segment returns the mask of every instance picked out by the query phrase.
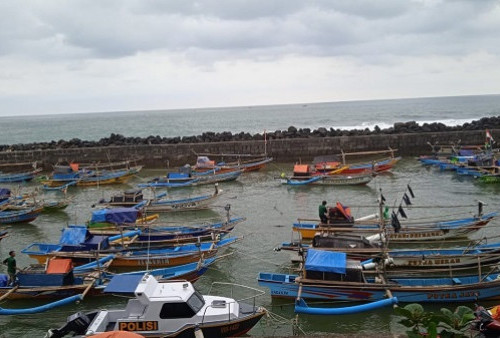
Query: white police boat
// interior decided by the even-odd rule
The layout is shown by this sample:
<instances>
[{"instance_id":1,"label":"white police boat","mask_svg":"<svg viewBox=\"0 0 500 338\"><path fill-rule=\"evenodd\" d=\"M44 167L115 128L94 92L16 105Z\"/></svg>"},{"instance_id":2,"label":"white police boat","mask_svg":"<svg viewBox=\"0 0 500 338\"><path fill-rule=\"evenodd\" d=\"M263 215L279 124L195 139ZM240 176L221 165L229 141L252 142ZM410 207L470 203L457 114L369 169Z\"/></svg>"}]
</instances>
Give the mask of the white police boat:
<instances>
[{"instance_id":1,"label":"white police boat","mask_svg":"<svg viewBox=\"0 0 500 338\"><path fill-rule=\"evenodd\" d=\"M84 314L80 312L68 317L67 322L62 328L49 330L46 337L51 338L63 337L70 334L74 336L87 336L112 331L130 331L146 337L213 337L240 336L244 334L252 328L267 312L265 308L255 306L255 298L265 293L260 290L244 286L227 283L214 283L253 291L254 295L240 300L220 296L202 295L196 291L190 282L184 281L157 281L152 275L135 276L140 279L138 284L126 277L114 278L106 288L104 292L118 294L131 293L130 285L136 285L134 292L135 299L130 299L123 310L100 310ZM248 303L253 299L253 304Z\"/></svg>"}]
</instances>

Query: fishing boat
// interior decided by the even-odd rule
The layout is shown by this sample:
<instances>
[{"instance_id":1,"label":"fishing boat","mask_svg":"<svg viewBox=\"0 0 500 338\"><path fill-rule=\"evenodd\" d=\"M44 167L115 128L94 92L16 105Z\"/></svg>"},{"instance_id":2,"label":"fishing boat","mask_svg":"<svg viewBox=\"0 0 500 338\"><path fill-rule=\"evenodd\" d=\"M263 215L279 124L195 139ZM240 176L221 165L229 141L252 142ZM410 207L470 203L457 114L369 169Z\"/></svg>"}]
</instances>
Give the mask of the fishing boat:
<instances>
[{"instance_id":1,"label":"fishing boat","mask_svg":"<svg viewBox=\"0 0 500 338\"><path fill-rule=\"evenodd\" d=\"M156 178L147 183L137 185L142 188L146 187L161 188L175 188L188 187L209 184L214 184L220 182L227 182L236 180L242 173L242 170L236 170L224 172L210 170L203 173L168 173L167 176Z\"/></svg>"},{"instance_id":2,"label":"fishing boat","mask_svg":"<svg viewBox=\"0 0 500 338\"><path fill-rule=\"evenodd\" d=\"M85 227L79 226L71 226L63 230L59 244L33 243L26 247L21 252L43 264L50 258L55 257L72 259L75 265L85 264L113 253L114 258L110 267L124 267L128 268L149 267L155 268L176 266L196 262L202 258L210 258L215 256L218 249L233 244L241 238L225 238L215 242L205 242L193 244L187 244L167 247L151 248L142 246L137 248L130 247L130 243L124 238L135 238L140 231L131 231L115 236L108 236L90 235Z\"/></svg>"},{"instance_id":3,"label":"fishing boat","mask_svg":"<svg viewBox=\"0 0 500 338\"><path fill-rule=\"evenodd\" d=\"M20 210L0 211L0 224L26 223L33 221L39 216L43 209L42 207L38 206L34 206L32 207L24 208Z\"/></svg>"},{"instance_id":4,"label":"fishing boat","mask_svg":"<svg viewBox=\"0 0 500 338\"><path fill-rule=\"evenodd\" d=\"M71 253L86 253L92 257L83 263L88 263L95 259L97 252L101 253L100 257L108 255L115 252L119 252L121 248L121 243L120 239L125 238L132 238L141 232L139 231L129 231L116 236L101 236L91 234L85 226L71 225L62 230L60 239L58 244L40 243L33 243L21 251L33 258L37 259L40 264L44 264L48 258L54 257L71 258ZM114 242L118 248L113 248Z\"/></svg>"},{"instance_id":5,"label":"fishing boat","mask_svg":"<svg viewBox=\"0 0 500 338\"><path fill-rule=\"evenodd\" d=\"M165 193L157 194L153 191L154 196L151 198L145 198L142 189L139 189L126 191L122 194L113 196L108 200L103 199L99 201L99 205L112 206L134 206L146 200L146 204L144 208L146 212L166 212L183 211L207 209L221 194L216 183L214 193L178 199L170 199L164 198L167 194Z\"/></svg>"},{"instance_id":6,"label":"fishing boat","mask_svg":"<svg viewBox=\"0 0 500 338\"><path fill-rule=\"evenodd\" d=\"M460 302L472 302L481 299L495 300L500 298L500 273L486 272L468 276L450 277L416 277L392 277L386 280L382 274L375 276L366 276L359 262L346 259L346 253L333 252L310 249L307 253L306 261L301 275L295 275L261 272L258 278L259 285L269 288L273 297L300 299L309 299L356 302L371 302L384 300L388 294L402 302L435 302L439 303Z\"/></svg>"},{"instance_id":7,"label":"fishing boat","mask_svg":"<svg viewBox=\"0 0 500 338\"><path fill-rule=\"evenodd\" d=\"M22 172L10 173L5 173L0 171L0 183L14 183L25 182L33 180L36 176L38 174L42 171L42 168L38 168L31 170Z\"/></svg>"},{"instance_id":8,"label":"fishing boat","mask_svg":"<svg viewBox=\"0 0 500 338\"><path fill-rule=\"evenodd\" d=\"M53 259L42 265L32 265L16 273L16 280L14 284L8 285L8 276L0 273L0 296L2 300L7 299L11 300L20 299L28 299L39 298L43 299L52 298L62 298L79 294L86 290L90 286L96 285L99 280L101 274L107 267L106 262L100 266L100 271L88 272L81 274L78 270L74 270L71 259Z\"/></svg>"},{"instance_id":9,"label":"fishing boat","mask_svg":"<svg viewBox=\"0 0 500 338\"><path fill-rule=\"evenodd\" d=\"M264 294L259 290L248 287L242 287L256 293L244 301L254 300L252 304L226 297L202 295L188 282L159 282L153 276L145 275L140 281L138 285L132 285L125 283L106 288L104 292L118 294L127 294L134 293L135 299L129 300L125 308L121 310L102 310L84 314L78 313L68 318L68 322L62 328L49 330L47 337L54 338L63 337L70 334L87 336L104 332L119 330L132 331L146 337L183 337L199 335L205 337L216 337L239 336L249 331L267 312L264 308L255 306L255 297ZM239 289L243 286L235 285L233 287Z\"/></svg>"},{"instance_id":10,"label":"fishing boat","mask_svg":"<svg viewBox=\"0 0 500 338\"><path fill-rule=\"evenodd\" d=\"M141 171L142 167L141 165L131 166L129 161L102 165L95 164L88 167L83 166L79 163L71 163L68 165L55 165L53 173L49 178L42 180L42 184L48 188L52 188L66 186L70 183L75 182L74 185L81 186L90 186L114 184L118 184L123 183ZM119 164L123 165L120 169L111 169Z\"/></svg>"},{"instance_id":11,"label":"fishing boat","mask_svg":"<svg viewBox=\"0 0 500 338\"><path fill-rule=\"evenodd\" d=\"M224 172L224 171L241 170L244 172L248 172L257 171L265 167L269 163L273 161L272 157L263 156L261 157L257 157L252 155L244 154L198 154L198 155L194 169L196 171L204 171L217 168ZM217 162L211 159L207 156L216 156L222 158L222 160ZM225 158L237 158L237 161L231 161L227 162L223 160ZM253 159L241 159L244 158L248 158L250 157Z\"/></svg>"},{"instance_id":12,"label":"fishing boat","mask_svg":"<svg viewBox=\"0 0 500 338\"><path fill-rule=\"evenodd\" d=\"M219 260L219 256L206 259L201 259L197 262L165 268L145 270L140 271L124 272L117 274L112 274L108 272L104 273L104 278L110 279L109 283L98 287L103 288L114 283L118 283L125 278L130 282L133 278L129 276L134 276L137 278L136 285L142 277L146 274L152 275L153 276L160 281L165 280L186 280L192 283L196 282L208 269L212 264Z\"/></svg>"},{"instance_id":13,"label":"fishing boat","mask_svg":"<svg viewBox=\"0 0 500 338\"><path fill-rule=\"evenodd\" d=\"M319 173L324 174L342 168L344 169L335 174L346 175L350 175L363 174L367 172L380 173L391 170L401 159L401 157L396 157L394 153L398 150L389 148L388 150L382 150L362 152L357 152L347 153L342 151L341 154L335 155L320 156L313 159L314 169ZM354 163L348 160L348 157L355 158L362 158L371 157L389 153L390 157L376 158L369 161L365 159L360 162Z\"/></svg>"},{"instance_id":14,"label":"fishing boat","mask_svg":"<svg viewBox=\"0 0 500 338\"><path fill-rule=\"evenodd\" d=\"M350 208L338 202L334 208L330 208L329 212L334 214L330 216L328 224L320 223L310 223L305 220L299 219L299 221L293 224L293 231L299 233L302 239L313 239L317 233L341 233L348 234L365 235L368 241L380 241L383 239L391 243L408 243L422 241L438 241L449 238L463 237L486 226L491 220L498 216L497 212L483 214L482 209L482 203L478 203L478 213L476 216L457 219L453 219L429 221L399 221L395 213L391 216L390 220L379 221L383 216L372 215L355 220L350 213ZM374 217L376 221L371 220L370 217Z\"/></svg>"},{"instance_id":15,"label":"fishing boat","mask_svg":"<svg viewBox=\"0 0 500 338\"><path fill-rule=\"evenodd\" d=\"M154 227L146 226L139 226L141 233L135 237L132 243L126 244L131 248L155 247L174 246L180 244L192 243L199 242L214 241L218 238L222 238L230 233L236 225L246 220L244 217L238 217L236 218L229 218L224 222L220 222L208 224L202 224L187 226L163 226L159 224ZM115 227L111 229L107 228L89 228L90 233L99 235L112 236L118 235L125 231L129 231L135 229L130 227L120 228Z\"/></svg>"},{"instance_id":16,"label":"fishing boat","mask_svg":"<svg viewBox=\"0 0 500 338\"><path fill-rule=\"evenodd\" d=\"M36 177L42 170L42 168L37 168L37 162L27 162L23 163L0 163L0 183L17 183L30 181Z\"/></svg>"},{"instance_id":17,"label":"fishing boat","mask_svg":"<svg viewBox=\"0 0 500 338\"><path fill-rule=\"evenodd\" d=\"M280 177L281 183L292 186L313 185L341 186L358 185L365 185L369 183L373 179L374 175L370 172L364 174L344 175L312 175L314 176L307 175L301 176L296 173L300 170L297 168L305 165L295 165L294 170L294 176L288 178L283 176Z\"/></svg>"}]
</instances>

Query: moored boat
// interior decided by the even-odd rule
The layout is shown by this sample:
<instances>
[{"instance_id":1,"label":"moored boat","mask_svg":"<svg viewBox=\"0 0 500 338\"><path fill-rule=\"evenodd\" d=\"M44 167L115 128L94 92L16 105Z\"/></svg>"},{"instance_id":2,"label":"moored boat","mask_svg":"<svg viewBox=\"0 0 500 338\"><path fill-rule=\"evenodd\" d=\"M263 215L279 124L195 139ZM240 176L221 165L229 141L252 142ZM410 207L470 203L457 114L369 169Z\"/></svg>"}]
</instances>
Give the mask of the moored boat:
<instances>
[{"instance_id":1,"label":"moored boat","mask_svg":"<svg viewBox=\"0 0 500 338\"><path fill-rule=\"evenodd\" d=\"M157 337L194 336L197 331L205 337L240 336L249 331L267 312L264 308L255 306L255 297L264 294L260 290L244 287L254 293L247 301L254 299L252 304L226 297L203 295L197 292L189 282L158 282L153 276L145 275L137 286L120 285L114 288L108 288L104 292L112 293L129 294L133 292L136 298L128 301L125 309L119 310L102 310L84 314L79 313L69 317L67 324L59 329L49 330L47 337L54 338L63 337L69 334L86 336L116 330L132 331L146 337Z\"/></svg>"},{"instance_id":2,"label":"moored boat","mask_svg":"<svg viewBox=\"0 0 500 338\"><path fill-rule=\"evenodd\" d=\"M313 299L334 301L365 302L381 301L387 297L388 292L402 302L432 302L447 303L451 301L456 302L471 302L480 299L500 299L500 274L494 273L475 274L466 276L424 277L392 277L386 280L382 275L374 276L366 276L360 264L355 261L347 260L345 253L322 251L310 249L307 254L306 260L301 275L293 275L261 272L258 277L259 285L269 287L272 297Z\"/></svg>"}]
</instances>

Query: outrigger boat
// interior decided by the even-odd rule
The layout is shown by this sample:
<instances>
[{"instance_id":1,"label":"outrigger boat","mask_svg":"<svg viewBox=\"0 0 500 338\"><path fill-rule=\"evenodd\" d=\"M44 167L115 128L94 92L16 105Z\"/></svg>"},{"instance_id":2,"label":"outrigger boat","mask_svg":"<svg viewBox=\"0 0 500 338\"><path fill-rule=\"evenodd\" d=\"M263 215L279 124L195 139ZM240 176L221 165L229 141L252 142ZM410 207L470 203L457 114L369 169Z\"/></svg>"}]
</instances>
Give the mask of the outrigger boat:
<instances>
[{"instance_id":1,"label":"outrigger boat","mask_svg":"<svg viewBox=\"0 0 500 338\"><path fill-rule=\"evenodd\" d=\"M110 237L106 236L90 235L84 226L71 226L63 231L59 244L33 243L21 251L42 264L49 258L55 257L72 259L75 265L85 264L97 259L113 254L114 258L111 267L126 267L130 268L145 267L169 267L196 262L201 258L215 257L218 249L234 243L240 239L236 237L223 239L218 241L179 245L172 247L144 248L144 245L134 248L123 238L135 238L141 231L133 231ZM114 243L116 247L112 247L110 243Z\"/></svg>"},{"instance_id":2,"label":"outrigger boat","mask_svg":"<svg viewBox=\"0 0 500 338\"><path fill-rule=\"evenodd\" d=\"M222 238L231 232L236 225L246 220L245 218L239 217L237 218L228 218L225 222L221 222L208 224L187 226L164 226L158 225L153 228L148 226L130 227L123 227L110 229L98 228L89 228L90 233L107 236L113 236L121 234L124 231L130 231L139 227L141 231L128 246L131 248L143 248L147 246L155 248L165 246L172 246L181 244L210 241L214 241L218 238Z\"/></svg>"},{"instance_id":3,"label":"outrigger boat","mask_svg":"<svg viewBox=\"0 0 500 338\"><path fill-rule=\"evenodd\" d=\"M67 324L60 328L49 330L46 337L53 338L63 337L69 334L86 336L115 330L132 331L145 337L191 337L201 334L205 337L217 337L240 336L249 331L267 312L264 308L255 306L255 297L264 294L259 290L243 286L256 294L241 301L231 298L199 294L189 282L158 282L153 276L145 275L136 286L125 283L106 288L104 292L117 294L134 293L135 298L128 301L125 309L119 310L102 310L84 314L78 313L68 318ZM244 302L253 299L253 305ZM233 287L243 288L239 284Z\"/></svg>"},{"instance_id":4,"label":"outrigger boat","mask_svg":"<svg viewBox=\"0 0 500 338\"><path fill-rule=\"evenodd\" d=\"M86 289L98 284L102 274L106 269L110 261L101 263L98 271L80 273L80 269L74 268L70 259L53 259L42 265L33 265L16 273L16 281L11 285L7 285L8 276L0 273L0 298L12 300L17 299L26 299L39 298L43 299L52 298L62 298L82 293Z\"/></svg>"},{"instance_id":5,"label":"outrigger boat","mask_svg":"<svg viewBox=\"0 0 500 338\"><path fill-rule=\"evenodd\" d=\"M497 211L482 215L482 204L480 203L478 215L476 216L459 219L429 221L395 222L393 217L389 223L385 219L381 226L379 217L378 223L368 220L361 219L357 221L352 218L349 208L337 202L335 212L338 217L330 217L330 223L326 224L320 223L310 223L302 219L293 224L293 231L300 233L302 239L313 239L317 233L337 233L365 235L369 241L380 241L384 236L389 243L408 243L422 241L439 241L449 238L463 237L486 226L491 220L498 216ZM385 234L380 233L385 230Z\"/></svg>"},{"instance_id":6,"label":"outrigger boat","mask_svg":"<svg viewBox=\"0 0 500 338\"><path fill-rule=\"evenodd\" d=\"M0 224L26 223L33 221L39 216L43 209L42 207L38 206L32 206L34 207L24 208L20 210L0 211Z\"/></svg>"},{"instance_id":7,"label":"outrigger boat","mask_svg":"<svg viewBox=\"0 0 500 338\"><path fill-rule=\"evenodd\" d=\"M306 260L301 275L294 275L260 272L258 279L259 285L270 288L272 297L283 298L328 300L332 301L371 302L385 300L388 294L402 302L436 302L440 303L459 302L473 302L479 299L488 300L500 299L500 273L485 272L474 275L454 277L393 277L386 279L381 273L377 276L366 276L359 262L347 260L345 253L333 252L310 249L307 253ZM304 303L298 305L303 307Z\"/></svg>"},{"instance_id":8,"label":"outrigger boat","mask_svg":"<svg viewBox=\"0 0 500 338\"><path fill-rule=\"evenodd\" d=\"M196 173L191 171L190 167L183 167L182 171L178 173L169 173L164 177L158 177L147 183L137 185L142 188L146 187L159 188L178 188L202 185L205 184L214 184L220 182L227 182L236 180L242 173L242 170L236 170L224 172L221 172L217 169L209 170L202 173Z\"/></svg>"},{"instance_id":9,"label":"outrigger boat","mask_svg":"<svg viewBox=\"0 0 500 338\"><path fill-rule=\"evenodd\" d=\"M196 171L204 171L217 168L224 172L225 171L231 171L236 169L241 170L244 172L248 172L257 171L265 167L269 163L273 161L272 157L263 156L261 157L257 157L252 155L244 154L198 154L198 155L194 169ZM237 158L237 161L233 161L229 162L221 161L216 163L216 161L210 159L208 156L215 156L219 157L224 158L224 157ZM242 160L242 157L254 157L249 160Z\"/></svg>"},{"instance_id":10,"label":"outrigger boat","mask_svg":"<svg viewBox=\"0 0 500 338\"><path fill-rule=\"evenodd\" d=\"M152 198L144 198L142 189L126 191L120 195L113 196L108 200L102 199L99 203L100 205L111 206L134 206L142 202L146 202L144 208L146 212L166 212L183 211L207 209L221 194L216 183L214 193L192 197L183 198L181 199L167 199L163 197L168 194L164 193L156 195Z\"/></svg>"},{"instance_id":11,"label":"outrigger boat","mask_svg":"<svg viewBox=\"0 0 500 338\"><path fill-rule=\"evenodd\" d=\"M28 162L26 163L0 163L0 183L15 183L31 181L33 179L42 171L42 168L37 168L37 163ZM18 168L11 172L4 172L2 168L3 167L11 168Z\"/></svg>"},{"instance_id":12,"label":"outrigger boat","mask_svg":"<svg viewBox=\"0 0 500 338\"><path fill-rule=\"evenodd\" d=\"M106 164L90 164L70 163L67 165L54 165L54 171L50 178L41 181L45 188L54 188L62 186L66 186L70 183L74 182L73 185L82 186L91 186L113 184L123 183L136 174L142 169L142 166L130 166L130 161L125 161Z\"/></svg>"},{"instance_id":13,"label":"outrigger boat","mask_svg":"<svg viewBox=\"0 0 500 338\"><path fill-rule=\"evenodd\" d=\"M342 151L340 155L320 156L313 159L313 164L316 171L323 174L327 174L333 170L337 170L342 168L342 170L335 174L346 175L350 175L363 174L367 172L378 173L389 171L401 160L401 157L395 157L394 153L398 150L389 148L388 150L374 151L360 152L346 153ZM352 163L346 159L349 157L357 157L370 156L370 157L385 153L390 153L390 157L381 159L379 158L368 162Z\"/></svg>"}]
</instances>

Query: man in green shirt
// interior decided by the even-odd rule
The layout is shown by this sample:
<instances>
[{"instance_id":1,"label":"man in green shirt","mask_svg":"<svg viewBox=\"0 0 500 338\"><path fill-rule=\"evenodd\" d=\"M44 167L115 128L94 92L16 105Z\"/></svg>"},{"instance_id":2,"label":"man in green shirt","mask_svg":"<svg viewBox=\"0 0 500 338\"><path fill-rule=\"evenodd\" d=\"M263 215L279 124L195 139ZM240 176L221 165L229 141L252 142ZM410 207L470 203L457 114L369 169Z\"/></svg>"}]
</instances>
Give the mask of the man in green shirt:
<instances>
[{"instance_id":1,"label":"man in green shirt","mask_svg":"<svg viewBox=\"0 0 500 338\"><path fill-rule=\"evenodd\" d=\"M319 218L320 216L321 223L328 223L327 212L327 206L326 208L327 202L325 201L323 201L321 205L319 207Z\"/></svg>"},{"instance_id":2,"label":"man in green shirt","mask_svg":"<svg viewBox=\"0 0 500 338\"><path fill-rule=\"evenodd\" d=\"M9 253L9 257L4 260L2 264L7 265L7 270L9 277L9 285L14 283L15 279L16 272L17 270L15 256L15 251L10 251Z\"/></svg>"}]
</instances>

